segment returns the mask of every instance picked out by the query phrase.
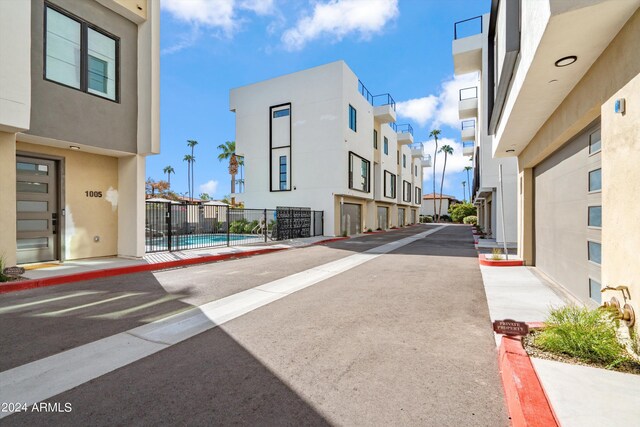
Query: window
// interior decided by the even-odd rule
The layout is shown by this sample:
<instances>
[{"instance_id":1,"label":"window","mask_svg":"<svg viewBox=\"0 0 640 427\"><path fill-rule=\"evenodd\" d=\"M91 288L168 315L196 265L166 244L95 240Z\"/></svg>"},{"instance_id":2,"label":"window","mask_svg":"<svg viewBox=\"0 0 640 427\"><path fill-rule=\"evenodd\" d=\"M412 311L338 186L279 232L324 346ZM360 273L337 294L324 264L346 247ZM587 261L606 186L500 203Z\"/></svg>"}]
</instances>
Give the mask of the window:
<instances>
[{"instance_id":1,"label":"window","mask_svg":"<svg viewBox=\"0 0 640 427\"><path fill-rule=\"evenodd\" d=\"M411 202L411 183L410 183L407 181L403 181L403 201L407 202Z\"/></svg>"},{"instance_id":2,"label":"window","mask_svg":"<svg viewBox=\"0 0 640 427\"><path fill-rule=\"evenodd\" d=\"M406 154L403 154L403 168L406 168Z\"/></svg>"},{"instance_id":3,"label":"window","mask_svg":"<svg viewBox=\"0 0 640 427\"><path fill-rule=\"evenodd\" d=\"M592 154L600 151L601 149L601 130L596 131L590 135L589 140L589 154Z\"/></svg>"},{"instance_id":4,"label":"window","mask_svg":"<svg viewBox=\"0 0 640 427\"><path fill-rule=\"evenodd\" d=\"M601 244L596 242L590 241L588 241L588 260L597 264L601 264Z\"/></svg>"},{"instance_id":5,"label":"window","mask_svg":"<svg viewBox=\"0 0 640 427\"><path fill-rule=\"evenodd\" d=\"M588 187L589 192L600 191L602 187L601 186L601 169L595 169L597 170L590 171L589 174L589 189Z\"/></svg>"},{"instance_id":6,"label":"window","mask_svg":"<svg viewBox=\"0 0 640 427\"><path fill-rule=\"evenodd\" d=\"M414 200L416 204L420 204L422 199L421 190L421 188L417 187L415 187L415 200Z\"/></svg>"},{"instance_id":7,"label":"window","mask_svg":"<svg viewBox=\"0 0 640 427\"><path fill-rule=\"evenodd\" d=\"M588 226L593 227L601 227L602 225L602 207L600 206L589 206L588 209Z\"/></svg>"},{"instance_id":8,"label":"window","mask_svg":"<svg viewBox=\"0 0 640 427\"><path fill-rule=\"evenodd\" d=\"M273 112L273 118L276 118L288 116L290 115L290 109L288 108L285 109L277 110Z\"/></svg>"},{"instance_id":9,"label":"window","mask_svg":"<svg viewBox=\"0 0 640 427\"><path fill-rule=\"evenodd\" d=\"M378 135L377 130L374 129L373 132L373 143L374 149L377 149L378 147L378 142L377 144L378 139Z\"/></svg>"},{"instance_id":10,"label":"window","mask_svg":"<svg viewBox=\"0 0 640 427\"><path fill-rule=\"evenodd\" d=\"M389 172L385 170L384 173L384 196L388 198L396 198L396 175Z\"/></svg>"},{"instance_id":11,"label":"window","mask_svg":"<svg viewBox=\"0 0 640 427\"><path fill-rule=\"evenodd\" d=\"M349 106L349 128L355 132L357 131L357 113L354 107L350 105Z\"/></svg>"},{"instance_id":12,"label":"window","mask_svg":"<svg viewBox=\"0 0 640 427\"><path fill-rule=\"evenodd\" d=\"M400 165L400 153L398 149L397 154L397 165Z\"/></svg>"},{"instance_id":13,"label":"window","mask_svg":"<svg viewBox=\"0 0 640 427\"><path fill-rule=\"evenodd\" d=\"M370 178L369 180L370 162L354 153L350 152L349 155L349 188L352 189L365 192L369 192L369 186Z\"/></svg>"},{"instance_id":14,"label":"window","mask_svg":"<svg viewBox=\"0 0 640 427\"><path fill-rule=\"evenodd\" d=\"M287 190L287 157L285 156L280 156L279 159L279 188L282 192L282 190Z\"/></svg>"},{"instance_id":15,"label":"window","mask_svg":"<svg viewBox=\"0 0 640 427\"><path fill-rule=\"evenodd\" d=\"M417 178L418 174L418 170L417 165L414 165L414 174Z\"/></svg>"},{"instance_id":16,"label":"window","mask_svg":"<svg viewBox=\"0 0 640 427\"><path fill-rule=\"evenodd\" d=\"M589 281L589 294L590 298L599 304L601 304L601 284L597 281L590 278Z\"/></svg>"},{"instance_id":17,"label":"window","mask_svg":"<svg viewBox=\"0 0 640 427\"><path fill-rule=\"evenodd\" d=\"M109 35L92 25L71 16L59 9L47 5L46 9L45 40L45 79L112 100L117 101L119 39Z\"/></svg>"},{"instance_id":18,"label":"window","mask_svg":"<svg viewBox=\"0 0 640 427\"><path fill-rule=\"evenodd\" d=\"M387 155L388 155L388 141L387 137L384 137L383 148L384 154Z\"/></svg>"}]
</instances>

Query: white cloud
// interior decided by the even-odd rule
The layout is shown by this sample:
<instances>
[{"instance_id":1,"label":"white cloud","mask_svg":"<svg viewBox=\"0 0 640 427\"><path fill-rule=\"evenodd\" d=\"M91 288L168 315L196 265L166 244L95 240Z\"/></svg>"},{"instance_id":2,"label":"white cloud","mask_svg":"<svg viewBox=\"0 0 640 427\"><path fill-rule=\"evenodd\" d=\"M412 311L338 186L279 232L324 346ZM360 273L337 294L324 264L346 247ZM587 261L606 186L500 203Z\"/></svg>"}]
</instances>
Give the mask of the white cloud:
<instances>
[{"instance_id":1,"label":"white cloud","mask_svg":"<svg viewBox=\"0 0 640 427\"><path fill-rule=\"evenodd\" d=\"M315 4L312 15L300 18L295 26L285 31L282 37L282 41L288 50L300 50L308 42L324 36L330 37L336 40L340 40L350 33L359 34L362 39L368 39L376 33L383 31L387 24L399 15L398 6L398 0L331 0L327 2Z\"/></svg>"},{"instance_id":2,"label":"white cloud","mask_svg":"<svg viewBox=\"0 0 640 427\"><path fill-rule=\"evenodd\" d=\"M417 123L421 126L425 125L433 118L438 105L438 98L432 94L426 97L411 99L406 101L398 102L396 105L396 111L398 115L409 119Z\"/></svg>"},{"instance_id":3,"label":"white cloud","mask_svg":"<svg viewBox=\"0 0 640 427\"><path fill-rule=\"evenodd\" d=\"M405 101L398 102L396 106L396 110L399 116L412 120L420 126L423 127L428 124L433 128L438 128L443 125L446 125L458 129L460 125L460 121L458 117L459 90L468 87L476 86L478 79L477 73L472 73L455 76L446 80L442 83L438 95L432 94L425 97L412 99Z\"/></svg>"},{"instance_id":4,"label":"white cloud","mask_svg":"<svg viewBox=\"0 0 640 427\"><path fill-rule=\"evenodd\" d=\"M214 180L210 180L204 184L199 185L199 189L201 193L206 193L210 195L212 197L217 191L219 184L219 182Z\"/></svg>"},{"instance_id":5,"label":"white cloud","mask_svg":"<svg viewBox=\"0 0 640 427\"><path fill-rule=\"evenodd\" d=\"M239 7L243 9L249 10L259 15L268 15L274 13L275 9L274 0L244 0L239 3Z\"/></svg>"},{"instance_id":6,"label":"white cloud","mask_svg":"<svg viewBox=\"0 0 640 427\"><path fill-rule=\"evenodd\" d=\"M161 5L162 9L167 11L177 19L195 25L199 25L221 29L225 34L229 35L236 29L237 23L234 17L235 0L162 0Z\"/></svg>"}]
</instances>

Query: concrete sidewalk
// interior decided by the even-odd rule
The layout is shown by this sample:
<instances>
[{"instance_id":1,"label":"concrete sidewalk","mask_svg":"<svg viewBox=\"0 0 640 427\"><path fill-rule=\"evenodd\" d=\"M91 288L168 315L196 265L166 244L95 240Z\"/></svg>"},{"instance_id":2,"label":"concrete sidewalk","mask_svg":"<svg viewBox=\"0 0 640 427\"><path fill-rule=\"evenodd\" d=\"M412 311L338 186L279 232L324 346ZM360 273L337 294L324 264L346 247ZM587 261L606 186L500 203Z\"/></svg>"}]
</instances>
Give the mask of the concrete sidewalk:
<instances>
[{"instance_id":1,"label":"concrete sidewalk","mask_svg":"<svg viewBox=\"0 0 640 427\"><path fill-rule=\"evenodd\" d=\"M295 239L242 246L226 246L186 250L182 251L149 253L140 259L117 257L108 257L72 260L61 263L49 262L38 265L26 266L27 270L22 276L30 279L41 279L65 275L70 275L98 270L105 270L126 267L200 258L218 255L241 254L247 252L259 251L267 249L287 249L312 245L334 238L325 236L312 237Z\"/></svg>"},{"instance_id":2,"label":"concrete sidewalk","mask_svg":"<svg viewBox=\"0 0 640 427\"><path fill-rule=\"evenodd\" d=\"M563 427L585 427L629 425L637 425L640 418L640 376L635 375L535 358L531 358L535 370L558 420ZM576 302L549 283L536 276L529 267L481 267L491 320L513 319L518 321L543 322L552 308ZM500 336L496 335L496 344L500 344Z\"/></svg>"}]
</instances>

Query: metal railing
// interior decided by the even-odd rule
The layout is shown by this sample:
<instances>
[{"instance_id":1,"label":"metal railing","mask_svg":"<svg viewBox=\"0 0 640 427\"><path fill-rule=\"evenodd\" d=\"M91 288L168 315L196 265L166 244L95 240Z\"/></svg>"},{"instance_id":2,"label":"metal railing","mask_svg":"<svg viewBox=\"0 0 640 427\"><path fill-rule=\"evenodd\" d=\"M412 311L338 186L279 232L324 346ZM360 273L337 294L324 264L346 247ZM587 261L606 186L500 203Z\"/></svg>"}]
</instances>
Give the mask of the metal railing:
<instances>
[{"instance_id":1,"label":"metal railing","mask_svg":"<svg viewBox=\"0 0 640 427\"><path fill-rule=\"evenodd\" d=\"M461 122L461 128L462 130L471 129L475 129L475 120L465 120Z\"/></svg>"},{"instance_id":2,"label":"metal railing","mask_svg":"<svg viewBox=\"0 0 640 427\"><path fill-rule=\"evenodd\" d=\"M323 236L323 211L313 211L308 208L299 208L279 207L275 209L237 209L222 205L210 205L198 203L146 202L145 243L146 252L174 251L223 246L234 246L263 243L273 240L280 240L303 237Z\"/></svg>"},{"instance_id":3,"label":"metal railing","mask_svg":"<svg viewBox=\"0 0 640 427\"><path fill-rule=\"evenodd\" d=\"M475 144L473 141L467 141L463 142L463 148L473 148Z\"/></svg>"},{"instance_id":4,"label":"metal railing","mask_svg":"<svg viewBox=\"0 0 640 427\"><path fill-rule=\"evenodd\" d=\"M361 95L373 106L391 105L392 108L395 112L396 108L396 104L395 101L389 93L376 95L372 95L371 93L362 82L361 80L358 80L358 90Z\"/></svg>"},{"instance_id":5,"label":"metal railing","mask_svg":"<svg viewBox=\"0 0 640 427\"><path fill-rule=\"evenodd\" d=\"M464 100L477 98L477 87L475 87L477 86L460 89L459 94L459 99L460 101Z\"/></svg>"},{"instance_id":6,"label":"metal railing","mask_svg":"<svg viewBox=\"0 0 640 427\"><path fill-rule=\"evenodd\" d=\"M413 129L411 125L409 124L400 124L395 126L397 127L393 130L396 130L397 133L408 133L412 135L413 135Z\"/></svg>"},{"instance_id":7,"label":"metal railing","mask_svg":"<svg viewBox=\"0 0 640 427\"><path fill-rule=\"evenodd\" d=\"M471 18L454 23L454 40L482 33L483 31L482 16L477 16L472 18ZM460 31L462 34L458 35Z\"/></svg>"}]
</instances>

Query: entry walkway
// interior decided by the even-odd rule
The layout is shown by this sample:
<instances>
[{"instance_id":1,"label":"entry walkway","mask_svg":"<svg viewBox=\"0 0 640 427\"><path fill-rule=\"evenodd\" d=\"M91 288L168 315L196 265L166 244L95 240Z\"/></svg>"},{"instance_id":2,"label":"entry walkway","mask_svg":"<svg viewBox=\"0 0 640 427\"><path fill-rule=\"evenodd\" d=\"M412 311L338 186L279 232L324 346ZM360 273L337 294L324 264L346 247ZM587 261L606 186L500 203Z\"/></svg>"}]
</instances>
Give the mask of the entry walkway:
<instances>
[{"instance_id":1,"label":"entry walkway","mask_svg":"<svg viewBox=\"0 0 640 427\"><path fill-rule=\"evenodd\" d=\"M217 255L240 254L244 252L268 249L287 249L297 247L302 247L318 243L333 237L317 236L261 244L241 246L203 248L180 251L149 253L140 259L117 257L105 257L65 261L64 263L45 263L28 266L23 276L29 279L38 279L89 272L99 270L150 264L156 264L169 261L175 261Z\"/></svg>"},{"instance_id":2,"label":"entry walkway","mask_svg":"<svg viewBox=\"0 0 640 427\"><path fill-rule=\"evenodd\" d=\"M538 377L562 427L589 427L637 425L640 418L640 376L635 375L535 358L531 358ZM482 273L491 321L507 319L530 322L540 322L545 320L551 308L577 302L533 273L530 267L492 267L480 266ZM500 336L496 334L496 342L499 346Z\"/></svg>"}]
</instances>

